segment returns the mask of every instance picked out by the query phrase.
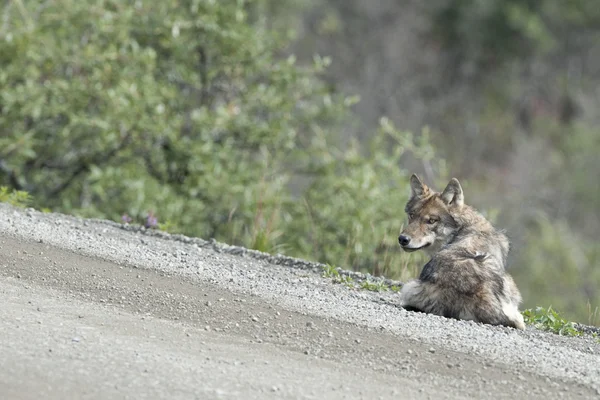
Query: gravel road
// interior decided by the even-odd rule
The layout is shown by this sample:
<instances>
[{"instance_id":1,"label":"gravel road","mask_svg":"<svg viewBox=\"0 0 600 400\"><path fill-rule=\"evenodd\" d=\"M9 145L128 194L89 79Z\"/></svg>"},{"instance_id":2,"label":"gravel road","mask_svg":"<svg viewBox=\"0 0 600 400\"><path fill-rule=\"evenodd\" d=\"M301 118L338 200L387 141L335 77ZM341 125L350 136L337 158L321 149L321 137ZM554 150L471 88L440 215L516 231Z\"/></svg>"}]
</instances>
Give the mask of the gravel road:
<instances>
[{"instance_id":1,"label":"gravel road","mask_svg":"<svg viewBox=\"0 0 600 400\"><path fill-rule=\"evenodd\" d=\"M441 399L600 398L600 342L591 336L567 338L531 329L519 331L409 312L395 306L396 293L350 289L321 276L321 266L304 261L267 255L223 244L95 220L85 220L59 214L47 214L0 205L0 399L15 399L338 399Z\"/></svg>"}]
</instances>

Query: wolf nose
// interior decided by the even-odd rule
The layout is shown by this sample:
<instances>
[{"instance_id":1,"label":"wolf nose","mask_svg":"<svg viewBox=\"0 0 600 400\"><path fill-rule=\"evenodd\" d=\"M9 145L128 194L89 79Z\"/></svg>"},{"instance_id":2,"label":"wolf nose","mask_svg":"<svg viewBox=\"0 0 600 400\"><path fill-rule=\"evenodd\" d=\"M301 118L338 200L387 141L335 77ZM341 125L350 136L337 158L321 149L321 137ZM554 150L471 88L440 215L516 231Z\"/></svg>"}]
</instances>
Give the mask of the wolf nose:
<instances>
[{"instance_id":1,"label":"wolf nose","mask_svg":"<svg viewBox=\"0 0 600 400\"><path fill-rule=\"evenodd\" d=\"M405 246L406 246L410 243L411 239L409 236L404 235L400 235L398 239L400 245L404 247Z\"/></svg>"}]
</instances>

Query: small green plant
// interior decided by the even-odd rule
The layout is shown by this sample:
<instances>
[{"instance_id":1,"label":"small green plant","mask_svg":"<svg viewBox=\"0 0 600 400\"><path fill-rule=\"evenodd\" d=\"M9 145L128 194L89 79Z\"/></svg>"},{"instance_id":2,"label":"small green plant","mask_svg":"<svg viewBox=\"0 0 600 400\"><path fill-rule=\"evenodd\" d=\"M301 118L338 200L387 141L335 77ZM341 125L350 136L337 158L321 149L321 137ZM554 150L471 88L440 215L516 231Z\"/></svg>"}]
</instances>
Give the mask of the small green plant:
<instances>
[{"instance_id":1,"label":"small green plant","mask_svg":"<svg viewBox=\"0 0 600 400\"><path fill-rule=\"evenodd\" d=\"M336 267L329 264L325 264L327 265L324 265L323 270L322 277L327 278L338 278L340 274Z\"/></svg>"},{"instance_id":2,"label":"small green plant","mask_svg":"<svg viewBox=\"0 0 600 400\"><path fill-rule=\"evenodd\" d=\"M563 318L554 310L550 306L546 309L542 307L536 307L538 308L524 310L522 313L526 323L534 326L539 329L552 332L559 335L570 336L578 336L582 334L580 330L576 328L574 323L568 321Z\"/></svg>"},{"instance_id":3,"label":"small green plant","mask_svg":"<svg viewBox=\"0 0 600 400\"><path fill-rule=\"evenodd\" d=\"M379 292L390 290L396 292L400 291L400 287L395 285L388 287L383 280L372 281L367 279L358 285L351 276L341 274L338 268L329 264L323 265L322 277L330 279L335 283L343 284L349 288L356 289L354 288L359 288L370 291Z\"/></svg>"},{"instance_id":4,"label":"small green plant","mask_svg":"<svg viewBox=\"0 0 600 400\"><path fill-rule=\"evenodd\" d=\"M0 202L8 203L13 206L20 207L25 207L29 205L32 199L28 192L11 189L4 186L0 186Z\"/></svg>"},{"instance_id":5,"label":"small green plant","mask_svg":"<svg viewBox=\"0 0 600 400\"><path fill-rule=\"evenodd\" d=\"M267 253L271 251L272 245L267 231L255 231L250 246L251 249Z\"/></svg>"},{"instance_id":6,"label":"small green plant","mask_svg":"<svg viewBox=\"0 0 600 400\"><path fill-rule=\"evenodd\" d=\"M392 285L390 288L391 291L395 293L398 293L400 291L401 287L401 286L396 285Z\"/></svg>"},{"instance_id":7,"label":"small green plant","mask_svg":"<svg viewBox=\"0 0 600 400\"><path fill-rule=\"evenodd\" d=\"M345 275L343 276L338 277L340 278L334 279L334 282L343 284L348 287L351 288L355 288L354 281L351 276Z\"/></svg>"},{"instance_id":8,"label":"small green plant","mask_svg":"<svg viewBox=\"0 0 600 400\"><path fill-rule=\"evenodd\" d=\"M389 289L385 283L381 280L374 282L367 280L365 280L361 285L362 288L371 291L381 292L382 291L386 291Z\"/></svg>"},{"instance_id":9,"label":"small green plant","mask_svg":"<svg viewBox=\"0 0 600 400\"><path fill-rule=\"evenodd\" d=\"M165 232L169 232L172 233L177 232L178 229L177 224L170 220L165 221L167 222L162 223L158 223L158 229Z\"/></svg>"},{"instance_id":10,"label":"small green plant","mask_svg":"<svg viewBox=\"0 0 600 400\"><path fill-rule=\"evenodd\" d=\"M326 264L323 269L322 277L332 279L332 283L339 283L344 285L350 288L355 288L354 281L351 276L345 275L341 275L339 271L336 267L329 264Z\"/></svg>"}]
</instances>

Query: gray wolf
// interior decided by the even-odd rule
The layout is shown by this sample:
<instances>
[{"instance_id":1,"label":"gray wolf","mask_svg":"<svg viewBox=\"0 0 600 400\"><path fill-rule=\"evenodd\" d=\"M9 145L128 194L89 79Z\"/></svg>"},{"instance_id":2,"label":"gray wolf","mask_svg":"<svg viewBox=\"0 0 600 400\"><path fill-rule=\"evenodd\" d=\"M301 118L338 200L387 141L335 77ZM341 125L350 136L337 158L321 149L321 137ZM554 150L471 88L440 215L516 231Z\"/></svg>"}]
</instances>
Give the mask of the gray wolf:
<instances>
[{"instance_id":1,"label":"gray wolf","mask_svg":"<svg viewBox=\"0 0 600 400\"><path fill-rule=\"evenodd\" d=\"M509 251L509 242L504 233L494 228L491 223L473 208L465 204L463 190L458 180L453 178L441 193L432 190L413 174L410 179L411 195L405 207L409 223L402 231L398 239L403 250L407 252L423 250L432 258L424 266L418 278L407 282L400 291L400 305L409 310L425 312L451 318L468 320L495 325L501 325L525 330L524 320L518 309L521 299L520 293L513 279L505 270L506 259Z\"/></svg>"}]
</instances>

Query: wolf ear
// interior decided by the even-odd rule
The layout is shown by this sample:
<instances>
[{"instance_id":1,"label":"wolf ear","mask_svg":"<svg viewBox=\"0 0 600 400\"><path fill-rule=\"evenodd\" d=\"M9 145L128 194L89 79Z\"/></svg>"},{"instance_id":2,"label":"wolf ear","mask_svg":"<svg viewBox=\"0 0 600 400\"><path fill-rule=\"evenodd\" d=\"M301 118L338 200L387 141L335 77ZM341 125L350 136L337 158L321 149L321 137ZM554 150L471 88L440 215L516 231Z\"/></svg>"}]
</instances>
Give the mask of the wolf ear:
<instances>
[{"instance_id":1,"label":"wolf ear","mask_svg":"<svg viewBox=\"0 0 600 400\"><path fill-rule=\"evenodd\" d=\"M416 174L412 174L410 181L411 192L411 197L421 197L429 191L429 188L424 184L422 182L418 177Z\"/></svg>"},{"instance_id":2,"label":"wolf ear","mask_svg":"<svg viewBox=\"0 0 600 400\"><path fill-rule=\"evenodd\" d=\"M452 178L445 189L441 195L441 198L446 205L451 205L461 207L464 203L464 196L462 188L459 182L456 178Z\"/></svg>"}]
</instances>

